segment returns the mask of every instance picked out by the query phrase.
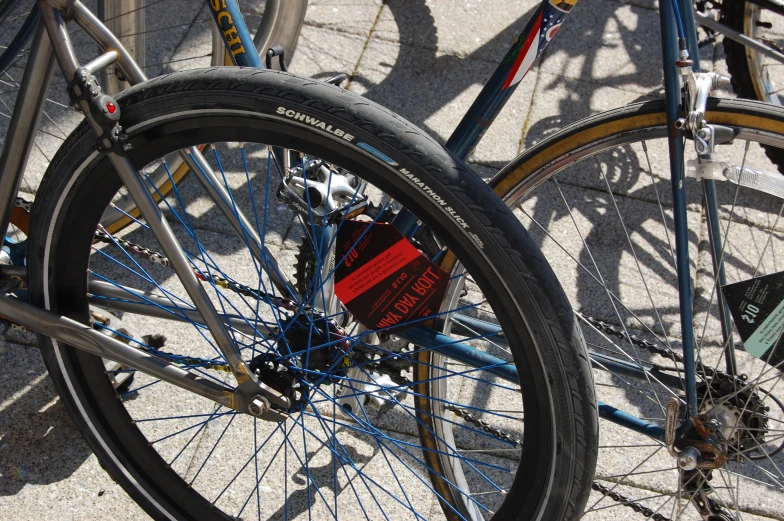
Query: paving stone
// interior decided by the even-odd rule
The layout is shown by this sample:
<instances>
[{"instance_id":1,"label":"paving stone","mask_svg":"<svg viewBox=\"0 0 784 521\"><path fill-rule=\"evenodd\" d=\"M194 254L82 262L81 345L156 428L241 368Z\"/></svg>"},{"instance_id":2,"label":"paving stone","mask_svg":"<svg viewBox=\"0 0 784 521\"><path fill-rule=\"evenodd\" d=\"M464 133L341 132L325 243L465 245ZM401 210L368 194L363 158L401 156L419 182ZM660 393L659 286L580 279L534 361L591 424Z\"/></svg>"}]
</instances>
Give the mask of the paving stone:
<instances>
[{"instance_id":1,"label":"paving stone","mask_svg":"<svg viewBox=\"0 0 784 521\"><path fill-rule=\"evenodd\" d=\"M282 497L288 498L289 518L306 518L309 504L315 515L328 515L336 492L340 497L339 513L348 517L359 514L357 506L358 500L373 515L381 515L381 507L389 515L406 516L408 501L421 511L429 511L434 499L425 487L411 486L423 478L413 457L407 454L406 445L416 439L394 433L382 444L350 427L351 423L334 431L330 418L306 415L304 420L286 424L290 443L283 443L282 435L270 423L259 422L257 426L258 447L267 447L259 453L259 473L264 496L262 516L276 518L282 514ZM231 475L226 469L240 469L253 458L253 445L231 448L222 442L214 449L206 465L201 466L221 433L232 439L253 439L253 422L246 417L240 417L226 429L227 420L222 420L211 426L194 461L194 489L207 488L214 499L222 492ZM230 510L242 504L254 492L247 479L237 479L219 498L217 505ZM400 486L390 478L390 466L396 473ZM253 473L255 460L241 472ZM302 458L305 450L309 456L307 468ZM249 511L256 513L255 496ZM283 496L270 493L283 490ZM400 487L404 487L407 496L403 496ZM330 443L336 452L329 450Z\"/></svg>"},{"instance_id":2,"label":"paving stone","mask_svg":"<svg viewBox=\"0 0 784 521\"><path fill-rule=\"evenodd\" d=\"M205 3L178 1L157 2L145 9L146 67L145 72L149 78L177 70L183 70L211 65L211 41L210 24L211 16Z\"/></svg>"},{"instance_id":3,"label":"paving stone","mask_svg":"<svg viewBox=\"0 0 784 521\"><path fill-rule=\"evenodd\" d=\"M554 132L591 114L623 106L638 101L643 101L654 98L623 90L551 74L542 71L539 75L532 105L528 118L528 124L524 129L523 149L529 148Z\"/></svg>"},{"instance_id":4,"label":"paving stone","mask_svg":"<svg viewBox=\"0 0 784 521\"><path fill-rule=\"evenodd\" d=\"M662 78L661 53L658 48L659 34L658 13L650 10L609 1L598 3L578 2L565 23L546 51L547 55L541 66L541 70L578 80L646 95L661 87ZM609 96L598 91L597 96Z\"/></svg>"},{"instance_id":5,"label":"paving stone","mask_svg":"<svg viewBox=\"0 0 784 521\"><path fill-rule=\"evenodd\" d=\"M298 41L297 49L290 67L290 72L302 76L326 80L342 73L349 76L353 73L365 46L365 40L363 36L351 33L347 33L312 25L304 25ZM343 86L347 87L345 81Z\"/></svg>"},{"instance_id":6,"label":"paving stone","mask_svg":"<svg viewBox=\"0 0 784 521\"><path fill-rule=\"evenodd\" d=\"M338 32L353 34L366 38L370 33L382 8L382 2L378 0L352 0L348 2L328 0L313 0L308 2L308 8L306 14L305 23L312 26L325 28Z\"/></svg>"},{"instance_id":7,"label":"paving stone","mask_svg":"<svg viewBox=\"0 0 784 521\"><path fill-rule=\"evenodd\" d=\"M12 343L28 346L32 346L34 347L38 345L38 341L35 333L20 327L12 327L7 328L3 335L6 340Z\"/></svg>"},{"instance_id":8,"label":"paving stone","mask_svg":"<svg viewBox=\"0 0 784 521\"><path fill-rule=\"evenodd\" d=\"M85 512L114 519L144 518L142 511L111 479L103 470L80 435L73 426L49 379L38 349L2 342L0 347L0 463L0 515L2 519L25 521L43 515L60 519L80 519Z\"/></svg>"}]
</instances>

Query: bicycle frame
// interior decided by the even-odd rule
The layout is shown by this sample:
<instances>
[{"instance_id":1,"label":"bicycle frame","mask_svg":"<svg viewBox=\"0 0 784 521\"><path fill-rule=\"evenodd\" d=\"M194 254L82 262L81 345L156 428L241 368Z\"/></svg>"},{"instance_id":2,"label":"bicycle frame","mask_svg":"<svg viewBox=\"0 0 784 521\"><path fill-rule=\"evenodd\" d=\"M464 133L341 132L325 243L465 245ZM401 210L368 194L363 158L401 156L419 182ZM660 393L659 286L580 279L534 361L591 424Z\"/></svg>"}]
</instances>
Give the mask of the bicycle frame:
<instances>
[{"instance_id":1,"label":"bicycle frame","mask_svg":"<svg viewBox=\"0 0 784 521\"><path fill-rule=\"evenodd\" d=\"M88 352L134 368L241 412L246 412L250 403L260 396L284 409L289 405L286 397L262 384L247 369L223 322L190 268L183 252L147 188L127 158L108 151L108 156L195 304L195 310L185 310L186 316L202 320L216 341L239 385L233 389L194 375L173 365L96 331L89 326L24 302L7 294L0 295L0 313L11 321ZM55 57L66 79L72 78L79 68L60 9L85 30L106 52L85 66L92 74L113 63L131 85L145 81L145 75L116 37L78 0L38 0L40 15L32 42L31 52L9 128L9 135L0 160L0 213L3 229L7 229L12 205L22 178L53 72ZM234 0L213 0L208 3L234 64L263 67ZM511 365L425 328L419 327L409 331L421 347L432 349L454 358L482 365L483 369L515 382L518 376ZM240 213L230 205L230 198L197 148L192 147L180 154L216 204L238 233L254 238L254 229ZM273 259L260 246L257 238L249 241L255 256L267 256L266 263L273 263L272 272L267 272L280 288L296 300L297 294L290 283L280 276ZM0 271L6 278L22 280L25 275L13 267L3 267ZM106 295L119 289L96 285L90 287L91 294ZM269 410L262 418L281 422L286 415ZM85 102L81 102L86 118L96 128ZM127 303L128 310L133 310L134 303Z\"/></svg>"},{"instance_id":2,"label":"bicycle frame","mask_svg":"<svg viewBox=\"0 0 784 521\"><path fill-rule=\"evenodd\" d=\"M678 39L673 4L666 0L660 4L661 39L668 126L674 130L668 134L675 223L675 244L681 324L683 335L687 420L697 415L696 370L691 287L689 267L688 235L683 161L684 145L683 132L675 128L675 123L681 116L681 80L675 63L678 59ZM467 157L491 125L516 88L557 32L577 0L543 0L447 141L445 147L462 159ZM600 416L612 422L660 440L664 440L664 432L662 428L632 416L600 402L599 407ZM693 6L690 0L676 0L683 20L686 39L694 71L700 71ZM703 181L707 200L711 237L717 240L712 246L716 252L721 251L717 206L713 181ZM645 379L645 372L641 367L627 365L621 361L602 360L601 364L627 376ZM397 222L404 234L412 231L416 221L409 215L405 215ZM472 330L481 334L491 334L492 325L473 324ZM734 358L728 353L728 371L734 375ZM729 313L721 318L727 339ZM723 280L723 265L717 265L718 280ZM720 300L720 309L724 310L725 304Z\"/></svg>"},{"instance_id":3,"label":"bicycle frame","mask_svg":"<svg viewBox=\"0 0 784 521\"><path fill-rule=\"evenodd\" d=\"M199 377L95 331L91 327L5 295L0 296L0 313L14 322L89 352L140 370L234 409L245 412L250 401L259 394L285 409L285 398L263 385L249 372L227 332L224 321L205 297L181 249L140 177L126 158L110 152L109 157L173 265L197 308L187 312L203 320L216 340L239 384L235 390ZM0 159L0 227L7 229L12 205L20 184L52 75L55 56L66 78L72 78L79 65L74 57L60 9L64 9L102 48L112 50L86 66L99 67L99 60L114 63L132 85L144 81L146 77L115 36L77 0L38 0L41 13L4 150ZM464 159L472 150L556 32L577 0L543 0L447 143L446 147ZM684 143L682 133L678 131L670 134L672 181L676 207L676 245L683 331L688 412L696 413L696 379L691 310L691 294L685 215L682 160ZM519 377L511 364L422 326L401 332L401 336L423 348L430 349L514 383ZM208 5L234 64L261 68L262 64L235 0L211 0ZM662 48L665 66L665 87L669 122L672 126L681 113L681 93L678 72L674 65L678 51L671 3L664 1L661 8ZM253 227L230 206L228 196L197 149L191 148L181 156L238 233L253 233ZM610 421L664 441L664 429L604 404L599 404L600 415ZM460 324L461 317L453 323L453 331L458 332L463 325L474 335L499 335L498 327L488 323ZM679 0L689 27L687 39L696 63L696 38L691 6L687 0ZM292 286L273 265L271 276L277 285L296 299L297 295ZM641 368L611 360L603 360L617 370L630 375L646 374ZM275 261L259 245L262 241L250 240L253 255ZM402 228L410 227L410 215L403 211L395 223ZM95 293L110 290L98 285Z\"/></svg>"}]
</instances>

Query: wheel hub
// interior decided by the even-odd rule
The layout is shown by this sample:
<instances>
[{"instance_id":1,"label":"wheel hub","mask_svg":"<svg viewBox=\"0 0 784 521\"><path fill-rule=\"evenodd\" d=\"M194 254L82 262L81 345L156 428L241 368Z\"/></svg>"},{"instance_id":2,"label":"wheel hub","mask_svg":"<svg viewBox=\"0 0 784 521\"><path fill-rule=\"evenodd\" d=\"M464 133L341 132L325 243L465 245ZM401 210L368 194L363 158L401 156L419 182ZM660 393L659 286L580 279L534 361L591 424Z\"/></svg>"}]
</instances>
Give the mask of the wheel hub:
<instances>
[{"instance_id":1,"label":"wheel hub","mask_svg":"<svg viewBox=\"0 0 784 521\"><path fill-rule=\"evenodd\" d=\"M743 435L746 427L741 417L741 414L737 407L724 404L719 405L712 408L706 404L700 412L704 414L718 426L718 431L724 440L731 444L736 444Z\"/></svg>"},{"instance_id":2,"label":"wheel hub","mask_svg":"<svg viewBox=\"0 0 784 521\"><path fill-rule=\"evenodd\" d=\"M350 342L346 340L344 330L337 325L336 320L326 319L322 314L314 314L309 316L301 312L296 318L283 320L281 324L284 335L278 339L278 351L284 358L284 365L302 370L302 377L309 381L331 381L332 377L341 376L343 372L341 361L350 348Z\"/></svg>"},{"instance_id":3,"label":"wheel hub","mask_svg":"<svg viewBox=\"0 0 784 521\"><path fill-rule=\"evenodd\" d=\"M749 385L741 378L733 378L729 376L715 375L710 384L701 386L698 390L701 406L700 415L715 428L716 434L727 447L727 453L742 458L741 454L763 445L767 430L768 417L767 409L757 388Z\"/></svg>"}]
</instances>

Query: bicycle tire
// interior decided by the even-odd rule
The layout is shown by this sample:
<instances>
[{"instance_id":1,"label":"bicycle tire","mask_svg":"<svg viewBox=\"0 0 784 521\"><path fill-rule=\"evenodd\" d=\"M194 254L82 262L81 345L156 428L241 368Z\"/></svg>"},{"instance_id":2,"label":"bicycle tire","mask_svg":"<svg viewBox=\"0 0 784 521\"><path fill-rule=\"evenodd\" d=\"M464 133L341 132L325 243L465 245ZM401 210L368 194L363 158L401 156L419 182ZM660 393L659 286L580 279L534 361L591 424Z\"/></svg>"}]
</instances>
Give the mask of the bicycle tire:
<instances>
[{"instance_id":1,"label":"bicycle tire","mask_svg":"<svg viewBox=\"0 0 784 521\"><path fill-rule=\"evenodd\" d=\"M280 45L286 50L285 63L290 64L295 54L298 40L304 21L308 0L266 0L259 24L253 37L256 49L260 56L265 56L266 50L275 45ZM125 199L125 203L115 202L117 208L108 210L102 224L109 233L115 233L139 217L139 213L131 201ZM211 38L212 45L211 66L232 65L231 59L225 49L225 44L216 26L212 23ZM153 195L157 200L171 192L172 185L181 182L189 172L186 165L180 164L171 175L171 182L165 172L160 173L160 180L156 184L158 191ZM117 0L99 0L104 4ZM0 64L3 58L0 54ZM107 7L103 7L104 13Z\"/></svg>"},{"instance_id":2,"label":"bicycle tire","mask_svg":"<svg viewBox=\"0 0 784 521\"><path fill-rule=\"evenodd\" d=\"M581 337L556 279L513 216L474 173L410 123L369 101L331 85L278 72L228 68L177 73L131 88L119 97L124 126L131 134L131 159L139 165L183 145L227 139L309 150L330 162L340 162L416 213L451 249L475 279L463 283L482 289L491 307L500 309L500 325L507 324L507 312L515 317L504 330L520 374L521 388L508 391L523 398L527 421L518 463L513 455L508 465L522 468L504 490L493 492L499 507L481 513L500 519L577 519L586 500L595 452L596 410L589 369ZM167 466L134 421L133 401L123 402L114 394L100 360L43 336L39 341L47 367L76 425L87 439L104 467L153 518L222 519L225 515ZM92 131L83 123L53 160L35 204L31 234L30 289L33 302L82 321L87 320L86 267L100 211L120 185L107 169L107 161L95 157ZM443 473L428 486L426 474L440 471L426 464L416 479L394 473L386 486L419 486L426 491L445 490ZM439 499L447 517L455 518L471 511L447 489ZM280 106L329 123L328 130L281 117ZM435 456L425 448L423 460L451 467L458 451ZM447 397L428 394L416 416L428 417L429 402L444 403ZM433 447L434 432L416 421L415 433ZM333 134L335 128L363 143L362 148ZM520 429L511 410L505 421ZM486 435L482 439L492 447L498 440ZM429 191L407 179L413 174ZM494 417L479 404L472 410ZM470 461L476 466L483 456L480 451ZM432 197L437 192L450 211ZM494 480L512 473L509 467ZM290 487L297 483L284 476ZM474 376L476 386L485 381Z\"/></svg>"},{"instance_id":3,"label":"bicycle tire","mask_svg":"<svg viewBox=\"0 0 784 521\"><path fill-rule=\"evenodd\" d=\"M507 165L489 182L492 188L512 208L542 247L578 312L590 350L599 400L623 411L633 411L659 427L664 427L662 405L673 395L683 400L682 368L678 298L674 261L665 101L659 100L630 105L586 118L543 140ZM730 331L738 370L749 377L743 384L729 376L716 301L718 279L714 274L703 196L695 181L687 180L688 210L694 289L694 324L697 350L699 411L709 415L716 410L739 416L727 432L729 463L717 471L680 471L659 442L605 419L600 422L600 446L594 490L600 492L585 513L615 508L618 515L630 514L630 507L647 518L660 515L664 519L702 519L687 499L691 493L684 488L713 479L708 497L725 509L725 518L738 519L735 510L778 518L782 513L773 505L784 497L775 469L759 483L775 482L763 490L751 487L768 458L774 466L782 449L777 429L782 417L780 391L772 386L780 370L775 368L782 346L762 361L742 351L736 325ZM770 259L782 250L778 217L784 199L716 181L726 285L781 271ZM739 167L778 174L769 161L769 148L784 149L784 108L744 99L711 99L707 105L706 122L731 128L736 133L733 143L717 144L714 159ZM691 141L686 141L687 159L694 153ZM636 378L630 376L629 365L637 369ZM716 420L719 426L728 426L729 420ZM732 474L732 487L723 483Z\"/></svg>"}]
</instances>

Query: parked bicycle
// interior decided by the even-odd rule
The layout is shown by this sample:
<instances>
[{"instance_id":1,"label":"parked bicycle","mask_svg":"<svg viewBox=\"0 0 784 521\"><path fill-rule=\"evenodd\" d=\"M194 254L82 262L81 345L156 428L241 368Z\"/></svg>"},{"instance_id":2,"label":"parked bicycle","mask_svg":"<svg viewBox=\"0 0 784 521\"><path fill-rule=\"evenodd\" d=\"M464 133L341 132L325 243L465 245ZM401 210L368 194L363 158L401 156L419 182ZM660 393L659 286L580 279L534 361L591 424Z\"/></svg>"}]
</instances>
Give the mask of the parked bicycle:
<instances>
[{"instance_id":1,"label":"parked bicycle","mask_svg":"<svg viewBox=\"0 0 784 521\"><path fill-rule=\"evenodd\" d=\"M549 393L535 393L532 385L565 380L556 361L520 367L520 386L501 383L493 374L518 377L508 352L493 354L479 337L442 330L438 321L455 307L495 312L514 350L532 358L556 348L581 353L571 313L552 277L539 281L539 267L515 252L535 249L513 215L469 169L406 121L332 84L269 71L229 68L179 73L148 82L120 43L80 2L40 3L41 14L4 151L0 201L7 220L56 55L73 100L87 117L54 157L35 199L28 248L28 284L33 306L9 296L0 297L0 315L42 333L40 348L64 403L106 469L153 517L297 516L339 516L360 509L372 516L400 517L424 509L436 494L447 513L489 511L484 497L467 502L471 489L455 452L429 448L445 441L477 446L474 467L511 476L510 467L481 461L509 448L475 427L453 428L452 414L494 410L521 434L520 415L541 409L540 448L553 445L555 415ZM260 66L235 3L210 4L230 54L239 64ZM142 215L116 237L100 225L100 217L119 193L130 193ZM174 160L183 160L194 175L190 183L172 183L173 193L158 206L151 192L150 174L170 171ZM105 51L84 65L76 61L63 16L78 23ZM114 64L134 86L115 99L97 90L96 74ZM402 204L428 232L407 239L395 224ZM474 405L459 395L463 386L473 397L496 388L507 397L503 406ZM118 395L115 381L127 370L106 370L101 356L136 369L132 383ZM569 356L566 365L582 367L582 387L591 384L586 356ZM558 325L526 317L547 304ZM443 257L460 263L454 278L435 263ZM25 278L16 269L7 268L6 292ZM584 400L586 415L595 409L592 399ZM286 149L278 162L270 147ZM195 146L211 142L203 154Z\"/></svg>"},{"instance_id":2,"label":"parked bicycle","mask_svg":"<svg viewBox=\"0 0 784 521\"><path fill-rule=\"evenodd\" d=\"M403 119L331 84L270 71L228 68L182 73L141 83L114 99L95 90L95 73L113 62L132 83L145 79L118 41L79 2L68 2L66 12L107 50L82 68L73 58L61 10L41 0L42 23L37 30L22 91L37 109L15 111L10 138L27 146L55 54L86 119L54 158L34 206L27 280L35 306L0 296L0 314L41 333L41 350L63 400L104 466L153 517L209 518L242 517L444 517L454 519L571 519L581 516L592 488L602 503L588 503L588 512L613 506L656 518L740 519L746 512L765 513L758 491L780 498L780 403L776 320L761 338L738 323L777 315L758 301L733 301L729 282L746 284L740 294L780 299L775 258L780 177L757 144L780 146L782 109L744 100L706 101L722 78L698 71L691 4L663 2L661 12L667 99L594 116L549 138L502 170L491 185L517 213L505 208L463 164ZM446 146L457 156L466 156L557 30L573 4L543 2ZM687 210L696 184L683 171L686 159L704 191L705 240L697 285L708 298L692 299L689 235L703 221ZM231 54L242 64L259 65L233 1L214 13ZM563 211L549 216L574 222L572 238L538 236L557 273L516 221L547 229L539 200L564 201ZM616 194L646 197L672 236L671 244L646 244L647 215L629 222ZM615 313L600 317L588 306L573 312L555 274L571 289L575 273L590 280ZM101 227L101 216L120 191L130 193L142 214L117 235ZM9 208L25 162L7 144L1 160L0 208ZM179 159L195 174L156 204L148 174L166 172ZM774 208L768 215L735 215L749 193ZM749 261L753 248L728 246L748 236L760 236L760 256ZM575 202L568 189L580 185L594 188L597 197ZM25 277L7 267L3 291L14 290ZM107 371L99 355L136 369ZM127 388L115 386L121 374L134 374ZM670 176L672 198L658 188ZM627 470L607 473L611 461ZM599 383L598 411L592 378ZM657 176L654 164L672 172Z\"/></svg>"}]
</instances>

